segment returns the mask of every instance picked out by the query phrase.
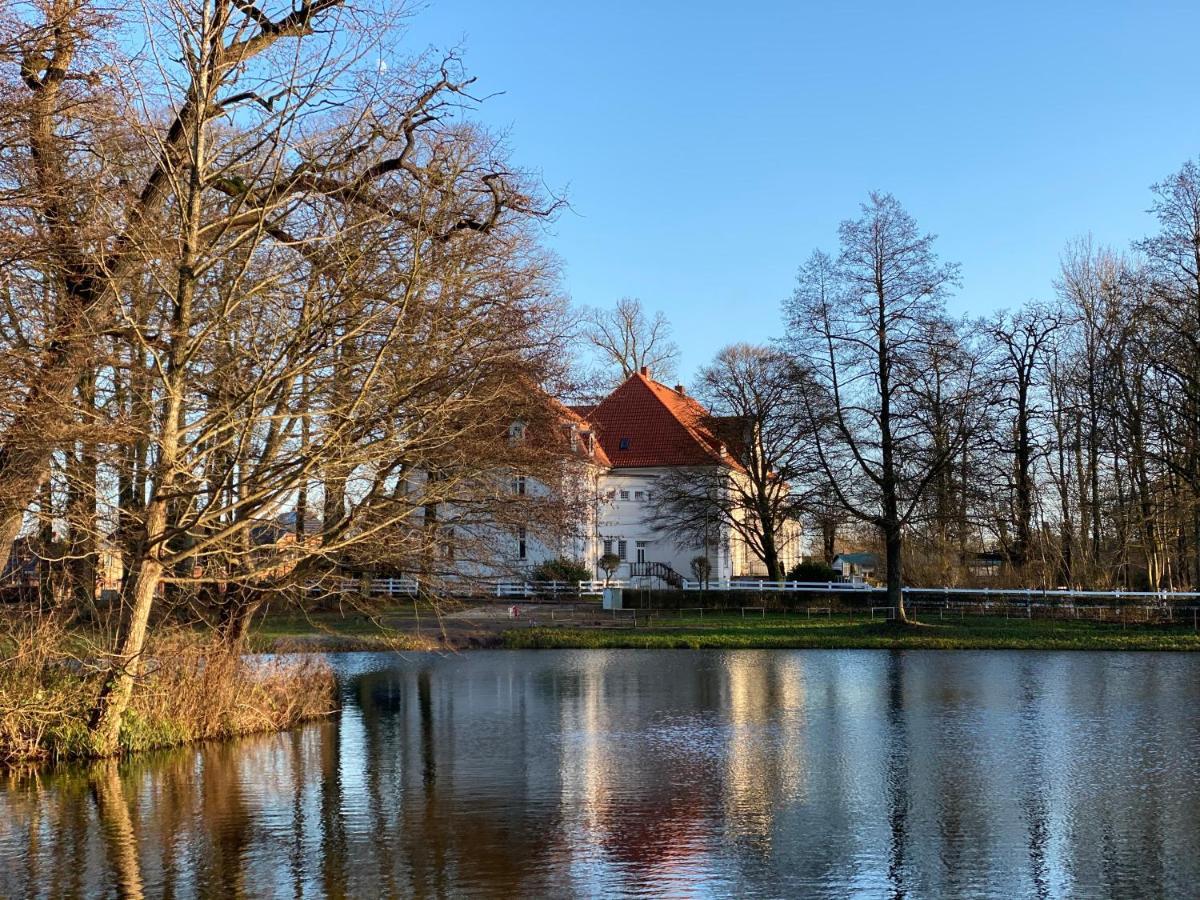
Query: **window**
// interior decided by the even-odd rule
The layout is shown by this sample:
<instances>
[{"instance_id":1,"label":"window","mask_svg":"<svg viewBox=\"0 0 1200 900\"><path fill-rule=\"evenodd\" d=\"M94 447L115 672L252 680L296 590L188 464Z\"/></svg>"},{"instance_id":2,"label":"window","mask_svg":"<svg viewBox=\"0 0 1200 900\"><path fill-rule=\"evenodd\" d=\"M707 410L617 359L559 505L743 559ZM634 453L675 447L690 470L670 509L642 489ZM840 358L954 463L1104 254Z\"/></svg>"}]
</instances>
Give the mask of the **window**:
<instances>
[{"instance_id":1,"label":"window","mask_svg":"<svg viewBox=\"0 0 1200 900\"><path fill-rule=\"evenodd\" d=\"M622 560L627 560L627 541L621 538L617 543L617 555Z\"/></svg>"},{"instance_id":2,"label":"window","mask_svg":"<svg viewBox=\"0 0 1200 900\"><path fill-rule=\"evenodd\" d=\"M522 475L514 476L512 480L512 493L522 496L526 494L526 476Z\"/></svg>"},{"instance_id":3,"label":"window","mask_svg":"<svg viewBox=\"0 0 1200 900\"><path fill-rule=\"evenodd\" d=\"M527 557L527 534L525 526L517 528L517 558L524 561Z\"/></svg>"},{"instance_id":4,"label":"window","mask_svg":"<svg viewBox=\"0 0 1200 900\"><path fill-rule=\"evenodd\" d=\"M644 501L645 493L642 491L634 491L634 497L635 501L640 502Z\"/></svg>"},{"instance_id":5,"label":"window","mask_svg":"<svg viewBox=\"0 0 1200 900\"><path fill-rule=\"evenodd\" d=\"M653 502L653 492L649 491L645 491L645 502L649 503Z\"/></svg>"},{"instance_id":6,"label":"window","mask_svg":"<svg viewBox=\"0 0 1200 900\"><path fill-rule=\"evenodd\" d=\"M619 450L630 450L630 437L623 437L619 439Z\"/></svg>"},{"instance_id":7,"label":"window","mask_svg":"<svg viewBox=\"0 0 1200 900\"><path fill-rule=\"evenodd\" d=\"M526 429L526 424L520 421L512 422L509 431L509 436L510 442L518 442L524 440Z\"/></svg>"},{"instance_id":8,"label":"window","mask_svg":"<svg viewBox=\"0 0 1200 900\"><path fill-rule=\"evenodd\" d=\"M613 551L613 540L610 538L605 538L603 541L603 555L611 555Z\"/></svg>"},{"instance_id":9,"label":"window","mask_svg":"<svg viewBox=\"0 0 1200 900\"><path fill-rule=\"evenodd\" d=\"M630 492L627 490L620 490L620 499L627 502L630 498Z\"/></svg>"}]
</instances>

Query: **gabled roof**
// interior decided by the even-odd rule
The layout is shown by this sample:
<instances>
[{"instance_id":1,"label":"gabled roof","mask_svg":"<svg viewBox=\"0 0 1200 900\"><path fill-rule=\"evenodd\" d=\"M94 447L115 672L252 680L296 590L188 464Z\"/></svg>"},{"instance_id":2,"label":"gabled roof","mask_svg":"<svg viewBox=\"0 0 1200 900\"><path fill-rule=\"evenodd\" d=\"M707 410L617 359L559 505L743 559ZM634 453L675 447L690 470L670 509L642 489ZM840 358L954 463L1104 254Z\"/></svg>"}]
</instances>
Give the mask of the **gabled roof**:
<instances>
[{"instance_id":1,"label":"gabled roof","mask_svg":"<svg viewBox=\"0 0 1200 900\"><path fill-rule=\"evenodd\" d=\"M596 425L604 452L614 468L708 465L722 465L741 471L742 467L726 449L726 445L712 430L714 420L700 403L679 389L672 389L653 380L644 368L630 377L591 411L588 418Z\"/></svg>"},{"instance_id":2,"label":"gabled roof","mask_svg":"<svg viewBox=\"0 0 1200 900\"><path fill-rule=\"evenodd\" d=\"M872 568L878 568L878 560L875 553L867 551L844 553L835 556L832 562L836 565L840 562L844 564L848 564L861 567Z\"/></svg>"},{"instance_id":3,"label":"gabled roof","mask_svg":"<svg viewBox=\"0 0 1200 900\"><path fill-rule=\"evenodd\" d=\"M587 458L596 465L611 467L612 463L605 450L603 442L595 432L594 426L580 414L577 407L566 406L555 401L560 410L560 414L568 426L574 426L577 430L578 443L575 449L575 455ZM588 439L595 434L595 440L590 457L588 451Z\"/></svg>"},{"instance_id":4,"label":"gabled roof","mask_svg":"<svg viewBox=\"0 0 1200 900\"><path fill-rule=\"evenodd\" d=\"M519 423L529 442L529 446L545 451L559 452L579 458L598 466L610 468L611 464L605 453L594 426L580 412L581 407L568 406L546 392L539 386L531 383L530 391L534 396L534 404L520 412L520 417L510 424L507 438L511 443L513 436L512 427ZM572 433L575 439L571 441Z\"/></svg>"}]
</instances>

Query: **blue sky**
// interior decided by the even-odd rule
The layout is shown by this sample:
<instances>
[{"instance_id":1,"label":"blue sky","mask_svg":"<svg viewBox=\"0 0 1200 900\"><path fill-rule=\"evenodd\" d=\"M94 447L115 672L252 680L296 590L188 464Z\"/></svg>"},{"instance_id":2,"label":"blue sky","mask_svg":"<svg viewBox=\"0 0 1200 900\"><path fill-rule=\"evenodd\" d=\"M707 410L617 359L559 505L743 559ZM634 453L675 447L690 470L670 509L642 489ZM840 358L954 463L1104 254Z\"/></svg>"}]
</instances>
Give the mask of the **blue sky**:
<instances>
[{"instance_id":1,"label":"blue sky","mask_svg":"<svg viewBox=\"0 0 1200 900\"><path fill-rule=\"evenodd\" d=\"M731 340L763 341L779 332L779 303L790 293L796 267L817 246L834 249L836 228L874 188L893 192L938 240L942 257L962 263L963 287L949 305L954 312L979 314L1050 294L1064 242L1090 232L1099 243L1122 245L1151 231L1148 187L1200 152L1200 73L1194 41L1200 30L1200 3L1023 3L800 2L582 3L480 0L434 0L410 21L409 48L462 46L481 93L504 91L484 104L475 117L507 133L516 161L541 172L548 186L566 192L573 208L556 221L547 239L563 260L565 285L576 304L607 305L628 294L669 315L684 353L685 378Z\"/></svg>"}]
</instances>

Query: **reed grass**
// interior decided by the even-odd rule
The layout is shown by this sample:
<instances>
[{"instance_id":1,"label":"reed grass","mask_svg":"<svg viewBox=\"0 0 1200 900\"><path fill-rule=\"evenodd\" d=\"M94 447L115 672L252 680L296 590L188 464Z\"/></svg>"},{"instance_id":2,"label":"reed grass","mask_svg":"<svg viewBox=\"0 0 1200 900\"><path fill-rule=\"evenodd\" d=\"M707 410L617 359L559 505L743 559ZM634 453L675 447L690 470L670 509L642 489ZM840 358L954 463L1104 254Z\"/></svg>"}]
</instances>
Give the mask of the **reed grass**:
<instances>
[{"instance_id":1,"label":"reed grass","mask_svg":"<svg viewBox=\"0 0 1200 900\"><path fill-rule=\"evenodd\" d=\"M301 722L326 715L336 708L337 695L334 674L322 657L249 657L195 630L174 627L161 630L151 640L129 709L123 719L119 744L122 753L289 728ZM53 616L11 614L0 620L0 767L89 757L93 755L87 722L105 676L106 656L77 632L71 631Z\"/></svg>"}]
</instances>

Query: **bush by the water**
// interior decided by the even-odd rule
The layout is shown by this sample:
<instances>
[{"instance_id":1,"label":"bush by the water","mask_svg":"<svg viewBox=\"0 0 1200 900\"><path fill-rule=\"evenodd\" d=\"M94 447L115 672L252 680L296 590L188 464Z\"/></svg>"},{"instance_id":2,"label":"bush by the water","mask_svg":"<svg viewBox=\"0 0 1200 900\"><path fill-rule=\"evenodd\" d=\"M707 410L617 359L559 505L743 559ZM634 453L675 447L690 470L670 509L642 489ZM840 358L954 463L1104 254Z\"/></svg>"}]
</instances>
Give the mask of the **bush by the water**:
<instances>
[{"instance_id":1,"label":"bush by the water","mask_svg":"<svg viewBox=\"0 0 1200 900\"><path fill-rule=\"evenodd\" d=\"M154 636L120 731L121 753L170 746L193 741L284 729L331 712L336 704L335 679L328 665L318 658L262 661L185 628L171 628ZM70 631L53 617L13 614L0 622L0 766L92 756L88 720L105 676L105 657L87 635Z\"/></svg>"},{"instance_id":2,"label":"bush by the water","mask_svg":"<svg viewBox=\"0 0 1200 900\"><path fill-rule=\"evenodd\" d=\"M731 609L757 607L768 609L803 609L807 607L828 607L836 609L861 609L872 605L871 595L865 592L833 591L792 592L776 590L701 590L695 591L626 589L623 593L623 607L633 609Z\"/></svg>"}]
</instances>

